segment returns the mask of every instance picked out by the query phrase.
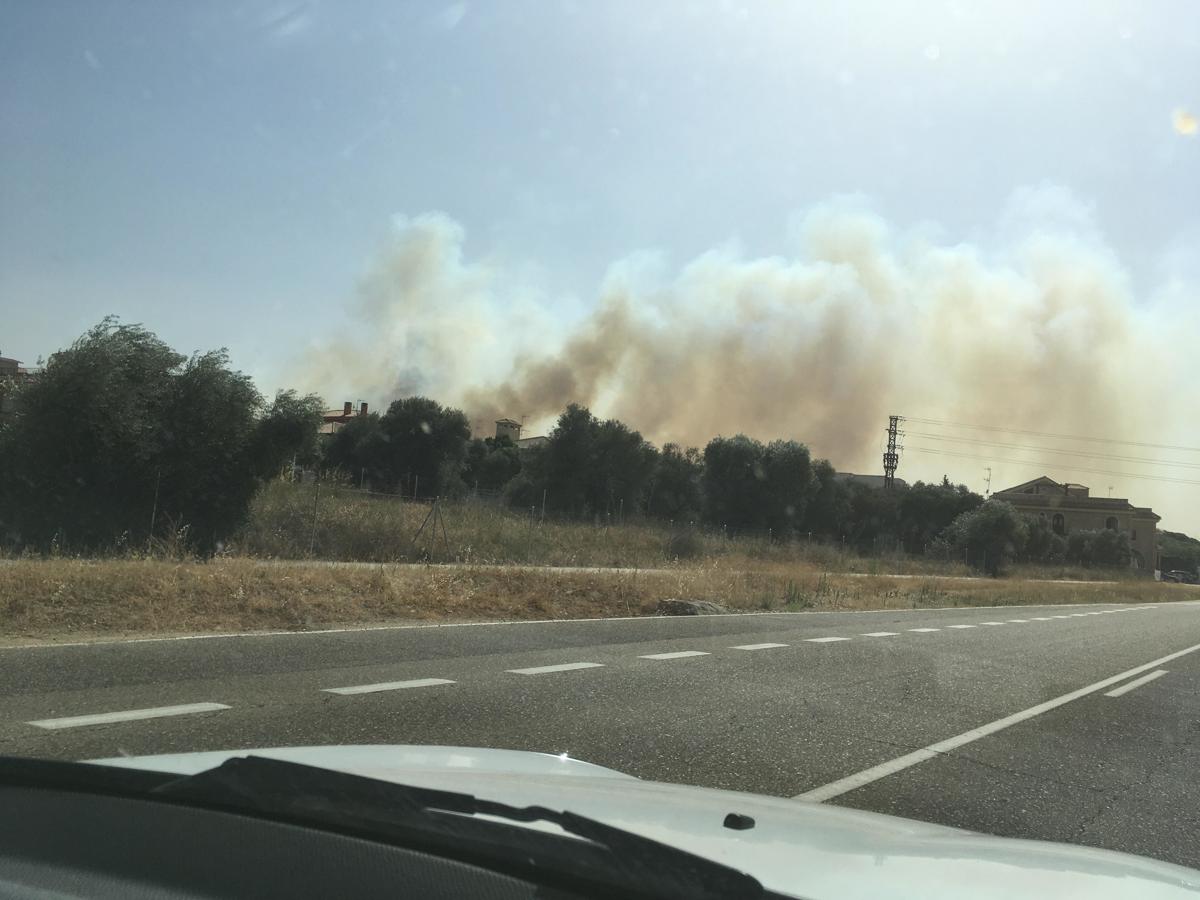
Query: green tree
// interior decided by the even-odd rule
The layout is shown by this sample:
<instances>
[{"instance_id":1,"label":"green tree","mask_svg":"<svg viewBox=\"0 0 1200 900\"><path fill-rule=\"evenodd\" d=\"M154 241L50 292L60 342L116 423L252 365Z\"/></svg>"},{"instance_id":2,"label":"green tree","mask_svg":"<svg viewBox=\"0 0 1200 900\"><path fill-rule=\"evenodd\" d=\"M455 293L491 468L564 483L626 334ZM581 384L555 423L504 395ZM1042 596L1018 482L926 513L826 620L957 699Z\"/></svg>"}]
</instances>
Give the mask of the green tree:
<instances>
[{"instance_id":1,"label":"green tree","mask_svg":"<svg viewBox=\"0 0 1200 900\"><path fill-rule=\"evenodd\" d=\"M44 550L56 545L75 551L103 549L125 541L138 543L171 527L185 534L190 545L204 554L212 551L242 523L260 478L275 471L279 459L301 451L317 428L310 416L296 429L281 427L304 402L291 397L263 412L262 400L247 375L231 370L225 350L183 357L145 329L107 318L66 349L53 355L40 376L22 387L12 419L0 434L0 519L10 539L23 546Z\"/></svg>"},{"instance_id":2,"label":"green tree","mask_svg":"<svg viewBox=\"0 0 1200 900\"><path fill-rule=\"evenodd\" d=\"M1013 559L1018 550L1025 547L1027 539L1027 526L1022 516L1007 502L990 499L972 511L962 513L943 532L942 538L951 545L955 554L962 554L969 564L994 576L999 575L1005 564Z\"/></svg>"},{"instance_id":3,"label":"green tree","mask_svg":"<svg viewBox=\"0 0 1200 900\"><path fill-rule=\"evenodd\" d=\"M866 552L882 547L890 547L896 541L899 530L900 504L904 488L886 489L855 480L850 480L843 483L848 506L848 510L842 531L848 543L861 551Z\"/></svg>"},{"instance_id":4,"label":"green tree","mask_svg":"<svg viewBox=\"0 0 1200 900\"><path fill-rule=\"evenodd\" d=\"M808 507L818 491L819 485L808 448L804 445L794 441L776 440L767 445L762 456L762 467L767 490L766 505L763 511L766 525L776 537L785 538L804 530L803 525L807 520Z\"/></svg>"},{"instance_id":5,"label":"green tree","mask_svg":"<svg viewBox=\"0 0 1200 900\"><path fill-rule=\"evenodd\" d=\"M849 493L845 483L838 479L834 467L826 460L818 460L813 464L814 488L813 497L808 507L803 530L827 538L838 538L845 533L850 514Z\"/></svg>"},{"instance_id":6,"label":"green tree","mask_svg":"<svg viewBox=\"0 0 1200 900\"><path fill-rule=\"evenodd\" d=\"M469 488L490 491L500 490L521 472L522 465L518 449L506 435L498 438L474 439L469 443L464 463L462 479Z\"/></svg>"},{"instance_id":7,"label":"green tree","mask_svg":"<svg viewBox=\"0 0 1200 900\"><path fill-rule=\"evenodd\" d=\"M380 416L376 412L351 418L329 437L324 449L322 464L326 471L340 472L357 484L364 484L380 490L395 490L395 481L390 454L390 444L384 432Z\"/></svg>"},{"instance_id":8,"label":"green tree","mask_svg":"<svg viewBox=\"0 0 1200 900\"><path fill-rule=\"evenodd\" d=\"M944 477L942 484L928 484L919 481L899 494L898 523L899 535L908 553L923 553L927 545L958 516L981 505L984 501L981 496L970 491L963 485L952 486Z\"/></svg>"},{"instance_id":9,"label":"green tree","mask_svg":"<svg viewBox=\"0 0 1200 900\"><path fill-rule=\"evenodd\" d=\"M765 449L761 443L744 435L739 434L731 438L719 437L712 439L704 449L704 473L705 519L711 524L726 527L733 531L758 531L767 528L766 510L770 501L764 461Z\"/></svg>"},{"instance_id":10,"label":"green tree","mask_svg":"<svg viewBox=\"0 0 1200 900\"><path fill-rule=\"evenodd\" d=\"M592 462L595 431L598 423L588 409L577 404L570 404L559 417L534 468L540 477L541 485L547 490L549 508L577 515L589 512L589 468Z\"/></svg>"},{"instance_id":11,"label":"green tree","mask_svg":"<svg viewBox=\"0 0 1200 900\"><path fill-rule=\"evenodd\" d=\"M641 434L614 418L596 423L593 432L593 443L587 481L587 502L592 513L615 516L619 513L630 516L641 509L646 490L657 463L658 451L642 438Z\"/></svg>"},{"instance_id":12,"label":"green tree","mask_svg":"<svg viewBox=\"0 0 1200 900\"><path fill-rule=\"evenodd\" d=\"M324 404L319 396L312 394L302 396L291 389L278 392L257 423L254 444L255 469L263 476L275 474L294 461L299 466L313 465L320 460L319 434Z\"/></svg>"},{"instance_id":13,"label":"green tree","mask_svg":"<svg viewBox=\"0 0 1200 900\"><path fill-rule=\"evenodd\" d=\"M454 494L462 491L461 472L470 435L468 420L460 410L442 406L432 400L422 397L410 397L392 402L380 423L387 449L384 454L385 470L389 483L425 497Z\"/></svg>"},{"instance_id":14,"label":"green tree","mask_svg":"<svg viewBox=\"0 0 1200 900\"><path fill-rule=\"evenodd\" d=\"M637 432L615 419L600 421L585 407L572 403L561 414L544 447L524 457L522 463L525 475L509 494L516 503L540 504L543 489L548 508L573 515L614 515L623 510L627 516L641 511L656 464L657 451Z\"/></svg>"},{"instance_id":15,"label":"green tree","mask_svg":"<svg viewBox=\"0 0 1200 900\"><path fill-rule=\"evenodd\" d=\"M1043 517L1025 516L1027 536L1023 553L1018 554L1019 558L1029 562L1046 562L1050 563L1061 562L1065 559L1067 547L1066 541L1060 536L1054 533L1048 521Z\"/></svg>"},{"instance_id":16,"label":"green tree","mask_svg":"<svg viewBox=\"0 0 1200 900\"><path fill-rule=\"evenodd\" d=\"M1095 566L1128 568L1131 564L1132 554L1127 534L1107 529L1100 530L1082 530L1072 531L1066 538L1066 561L1089 567Z\"/></svg>"},{"instance_id":17,"label":"green tree","mask_svg":"<svg viewBox=\"0 0 1200 900\"><path fill-rule=\"evenodd\" d=\"M663 519L673 520L681 523L698 519L703 506L702 482L704 467L702 453L696 448L682 448L672 443L666 443L660 453L648 488L647 511L650 515Z\"/></svg>"}]
</instances>

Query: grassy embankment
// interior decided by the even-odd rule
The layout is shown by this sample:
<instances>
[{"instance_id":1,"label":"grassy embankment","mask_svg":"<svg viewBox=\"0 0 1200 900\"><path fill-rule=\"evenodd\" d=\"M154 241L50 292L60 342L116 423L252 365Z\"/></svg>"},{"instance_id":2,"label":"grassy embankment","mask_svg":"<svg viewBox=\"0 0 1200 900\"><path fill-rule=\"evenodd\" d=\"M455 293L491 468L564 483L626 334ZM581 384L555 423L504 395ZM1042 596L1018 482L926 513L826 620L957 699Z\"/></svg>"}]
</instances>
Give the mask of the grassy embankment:
<instances>
[{"instance_id":1,"label":"grassy embankment","mask_svg":"<svg viewBox=\"0 0 1200 900\"><path fill-rule=\"evenodd\" d=\"M316 538L312 530L313 488L276 485L264 493L230 555L207 563L152 558L11 560L0 566L0 644L119 635L322 628L337 625L650 614L661 598L710 599L734 610L760 611L1010 605L1034 603L1137 602L1184 598L1189 588L1124 578L1115 583L1062 584L1037 579L1112 576L1104 572L1064 569L1018 570L1004 579L968 579L962 565L898 557L863 557L821 545L771 543L760 539L730 539L642 524L607 528L578 523L531 523L527 518L484 504L447 504L436 541L411 540L429 507L326 491L318 498ZM620 567L627 571L590 572L532 569L530 565ZM264 560L303 559L312 540L315 559L293 564L263 565ZM321 560L370 561L380 565L331 566ZM386 564L423 559L455 566Z\"/></svg>"}]
</instances>

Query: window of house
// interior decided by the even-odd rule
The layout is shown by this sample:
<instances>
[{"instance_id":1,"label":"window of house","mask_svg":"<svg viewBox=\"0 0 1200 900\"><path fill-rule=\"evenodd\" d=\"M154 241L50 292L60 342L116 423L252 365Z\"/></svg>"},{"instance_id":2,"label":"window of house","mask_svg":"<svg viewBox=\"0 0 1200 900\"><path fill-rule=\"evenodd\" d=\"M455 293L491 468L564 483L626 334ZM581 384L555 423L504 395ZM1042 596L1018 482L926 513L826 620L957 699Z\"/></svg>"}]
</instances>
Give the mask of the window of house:
<instances>
[{"instance_id":1,"label":"window of house","mask_svg":"<svg viewBox=\"0 0 1200 900\"><path fill-rule=\"evenodd\" d=\"M1116 517L1111 517L1111 516L1106 519L1105 527L1109 530L1114 531L1118 530L1118 522Z\"/></svg>"},{"instance_id":2,"label":"window of house","mask_svg":"<svg viewBox=\"0 0 1200 900\"><path fill-rule=\"evenodd\" d=\"M1061 535L1065 534L1065 520L1062 514L1054 514L1052 522L1052 530L1057 534Z\"/></svg>"},{"instance_id":3,"label":"window of house","mask_svg":"<svg viewBox=\"0 0 1200 900\"><path fill-rule=\"evenodd\" d=\"M1129 538L1133 541L1137 541L1137 533L1136 529L1132 529L1131 532L1131 538Z\"/></svg>"}]
</instances>

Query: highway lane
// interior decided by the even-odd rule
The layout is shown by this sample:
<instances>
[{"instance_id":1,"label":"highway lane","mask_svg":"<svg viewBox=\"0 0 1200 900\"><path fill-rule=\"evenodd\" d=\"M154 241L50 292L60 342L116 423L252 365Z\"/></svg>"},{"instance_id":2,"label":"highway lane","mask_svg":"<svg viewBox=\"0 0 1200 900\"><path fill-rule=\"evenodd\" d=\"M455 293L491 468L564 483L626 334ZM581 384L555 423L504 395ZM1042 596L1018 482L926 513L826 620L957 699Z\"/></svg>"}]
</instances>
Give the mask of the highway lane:
<instances>
[{"instance_id":1,"label":"highway lane","mask_svg":"<svg viewBox=\"0 0 1200 900\"><path fill-rule=\"evenodd\" d=\"M1179 604L743 615L348 631L0 650L0 753L69 758L313 743L440 743L564 752L643 777L789 796L804 794L1125 673L1129 676L827 800L997 833L1099 844L1200 867L1199 810L1200 603ZM167 707L172 715L97 723L95 716ZM1159 671L1166 673L1113 698L1104 694Z\"/></svg>"}]
</instances>

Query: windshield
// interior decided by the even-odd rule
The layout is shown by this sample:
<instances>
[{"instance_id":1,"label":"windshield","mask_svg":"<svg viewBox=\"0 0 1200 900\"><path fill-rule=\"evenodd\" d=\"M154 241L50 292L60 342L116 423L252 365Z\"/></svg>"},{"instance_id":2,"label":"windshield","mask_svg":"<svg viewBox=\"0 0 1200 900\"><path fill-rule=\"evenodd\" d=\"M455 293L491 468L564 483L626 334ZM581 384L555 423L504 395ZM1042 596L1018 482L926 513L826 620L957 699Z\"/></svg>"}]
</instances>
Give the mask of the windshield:
<instances>
[{"instance_id":1,"label":"windshield","mask_svg":"<svg viewBox=\"0 0 1200 900\"><path fill-rule=\"evenodd\" d=\"M1200 681L1200 424L1194 407L1200 327L1200 9L1190 2L567 2L95 2L8 3L0 13L0 754L72 760L296 746L399 745L541 752L649 780L794 799L794 810L840 806L995 834L1118 850L1199 869L1196 702ZM510 780L498 802L559 808L676 843L653 813L616 812L569 793L524 798ZM513 776L514 756L421 755L423 769L457 765Z\"/></svg>"}]
</instances>

